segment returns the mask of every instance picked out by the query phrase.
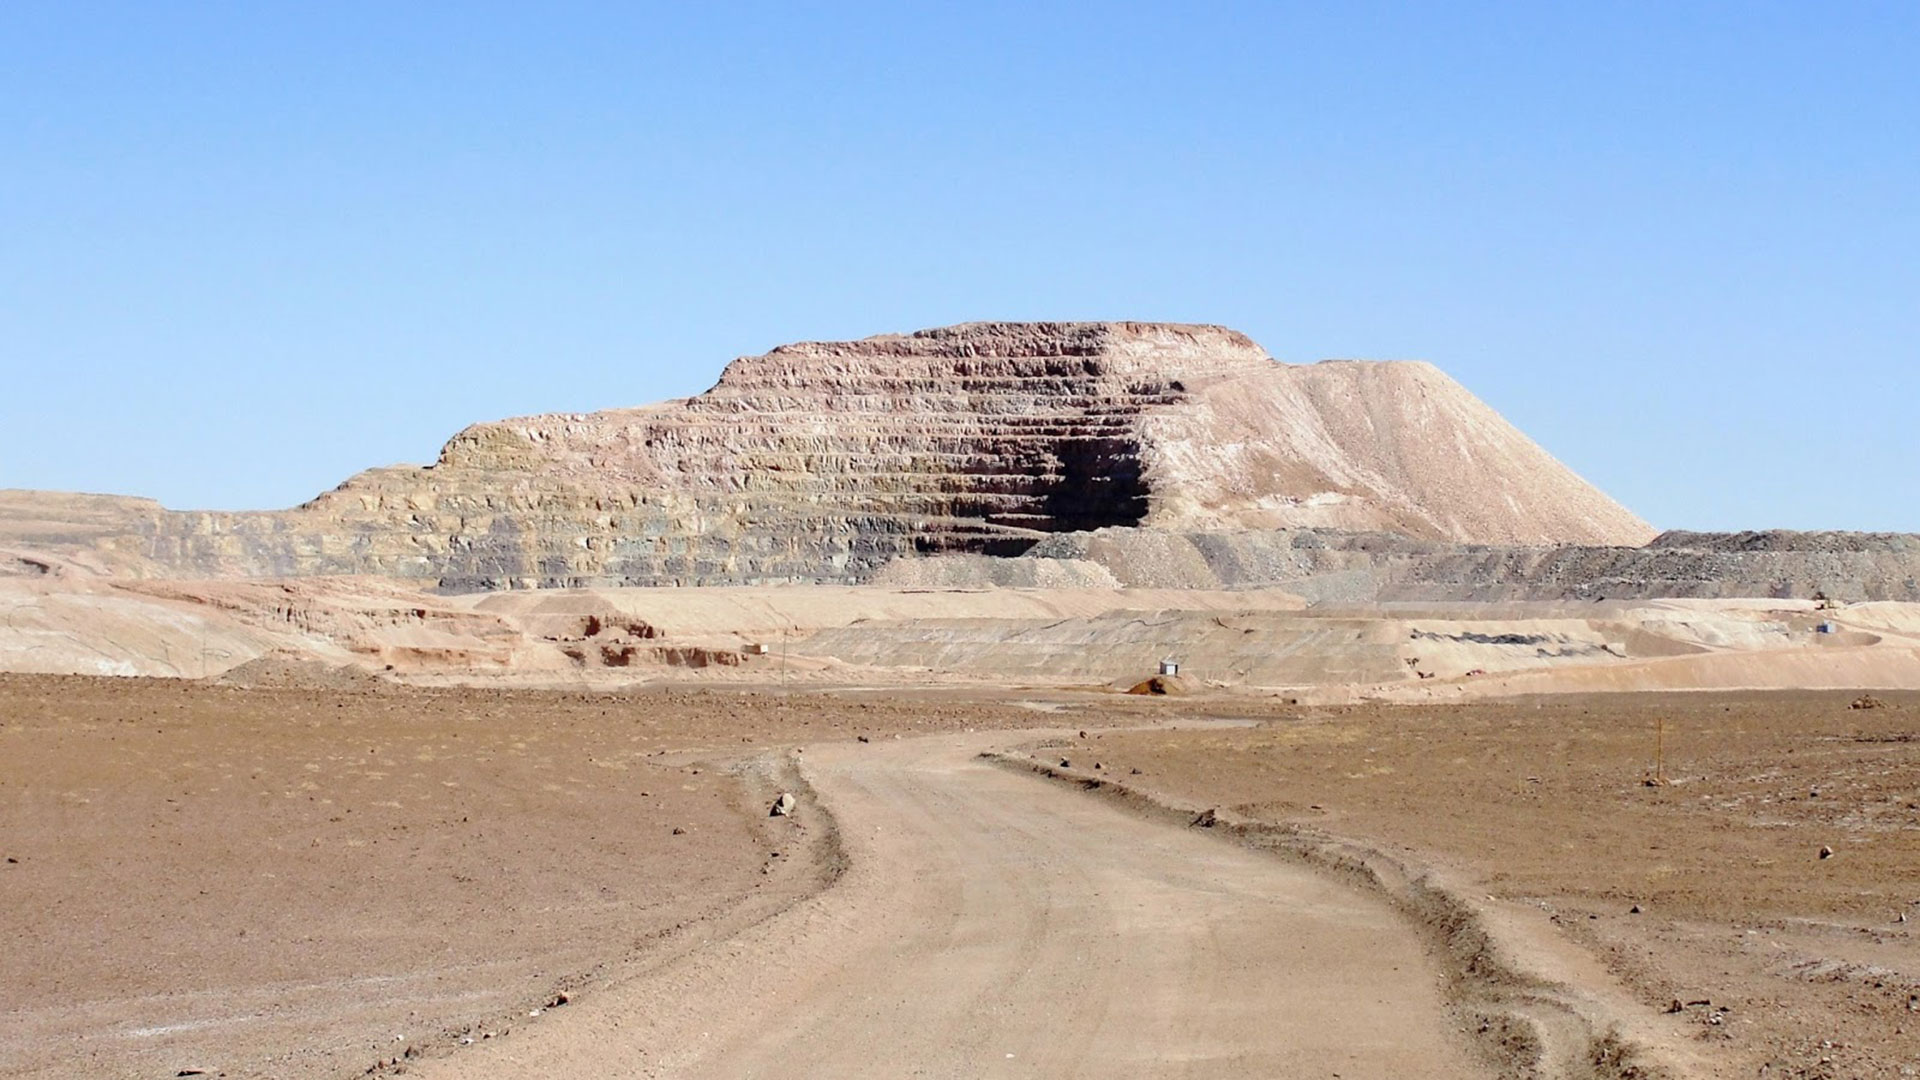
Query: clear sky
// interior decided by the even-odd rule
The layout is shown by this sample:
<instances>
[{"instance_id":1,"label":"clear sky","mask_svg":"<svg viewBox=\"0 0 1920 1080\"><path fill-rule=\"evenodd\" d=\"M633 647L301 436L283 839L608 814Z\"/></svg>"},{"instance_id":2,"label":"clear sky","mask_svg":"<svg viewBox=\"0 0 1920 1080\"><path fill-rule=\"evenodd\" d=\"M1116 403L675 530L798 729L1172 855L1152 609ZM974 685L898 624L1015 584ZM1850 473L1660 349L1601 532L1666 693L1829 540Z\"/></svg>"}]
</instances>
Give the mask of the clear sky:
<instances>
[{"instance_id":1,"label":"clear sky","mask_svg":"<svg viewBox=\"0 0 1920 1080\"><path fill-rule=\"evenodd\" d=\"M1216 321L1246 331L1280 359L1421 358L1437 363L1576 469L1660 527L1920 528L1920 4L1898 3L690 3L9 3L0 6L0 485L151 495L174 507L261 508L295 504L368 465L431 461L447 435L476 419L637 404L704 390L728 359L792 340L848 338L983 318Z\"/></svg>"}]
</instances>

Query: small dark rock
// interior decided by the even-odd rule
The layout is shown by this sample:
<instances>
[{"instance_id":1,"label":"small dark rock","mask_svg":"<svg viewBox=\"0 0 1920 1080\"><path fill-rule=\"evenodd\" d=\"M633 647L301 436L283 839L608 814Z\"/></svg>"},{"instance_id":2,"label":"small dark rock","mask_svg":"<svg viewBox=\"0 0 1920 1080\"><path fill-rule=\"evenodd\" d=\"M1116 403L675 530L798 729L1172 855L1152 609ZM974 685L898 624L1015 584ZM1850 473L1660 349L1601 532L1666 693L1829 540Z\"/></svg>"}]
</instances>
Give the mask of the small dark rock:
<instances>
[{"instance_id":1,"label":"small dark rock","mask_svg":"<svg viewBox=\"0 0 1920 1080\"><path fill-rule=\"evenodd\" d=\"M1192 827L1211 828L1217 824L1217 813L1215 808L1209 808L1195 817L1191 823Z\"/></svg>"}]
</instances>

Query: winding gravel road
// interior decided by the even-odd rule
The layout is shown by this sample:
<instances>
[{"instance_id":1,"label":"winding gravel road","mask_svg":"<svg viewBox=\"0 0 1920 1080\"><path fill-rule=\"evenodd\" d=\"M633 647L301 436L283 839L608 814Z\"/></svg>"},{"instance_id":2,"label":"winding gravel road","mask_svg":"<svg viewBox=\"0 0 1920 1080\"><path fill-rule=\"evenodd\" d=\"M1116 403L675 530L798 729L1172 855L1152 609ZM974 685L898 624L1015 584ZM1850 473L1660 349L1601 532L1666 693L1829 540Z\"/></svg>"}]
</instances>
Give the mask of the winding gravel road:
<instances>
[{"instance_id":1,"label":"winding gravel road","mask_svg":"<svg viewBox=\"0 0 1920 1080\"><path fill-rule=\"evenodd\" d=\"M1439 973L1414 934L1384 902L1296 865L1135 816L1105 802L975 760L978 751L1010 741L1003 733L808 747L806 772L840 826L852 865L836 885L767 921L697 949L654 974L605 988L500 1038L415 1067L415 1075L462 1078L507 1076L752 1078L931 1077L1467 1077L1487 1074L1441 1005Z\"/></svg>"}]
</instances>

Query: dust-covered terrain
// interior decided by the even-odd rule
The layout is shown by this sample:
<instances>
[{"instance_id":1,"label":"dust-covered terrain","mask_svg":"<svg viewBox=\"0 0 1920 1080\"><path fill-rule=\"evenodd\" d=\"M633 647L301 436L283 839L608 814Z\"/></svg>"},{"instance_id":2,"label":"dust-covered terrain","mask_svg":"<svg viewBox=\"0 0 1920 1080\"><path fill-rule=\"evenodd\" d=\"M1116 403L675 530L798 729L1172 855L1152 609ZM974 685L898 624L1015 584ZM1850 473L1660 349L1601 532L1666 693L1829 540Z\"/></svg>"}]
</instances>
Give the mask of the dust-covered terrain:
<instances>
[{"instance_id":1,"label":"dust-covered terrain","mask_svg":"<svg viewBox=\"0 0 1920 1080\"><path fill-rule=\"evenodd\" d=\"M1350 1075L1406 1052L1450 1055L1460 1076L1521 1069L1532 1037L1490 1024L1456 981L1471 974L1428 925L1311 860L1298 883L1254 885L1267 872L1204 854L1233 835L1144 820L1030 777L966 764L981 750L1034 746L1080 775L1295 836L1331 838L1436 871L1449 896L1532 912L1608 1009L1631 1060L1678 1075L1899 1076L1919 1052L1920 950L1906 919L1920 909L1920 697L1901 693L1574 695L1438 705L1308 705L1221 695L1161 698L1024 688L791 692L771 687L595 693L404 687L303 667L253 667L247 684L22 675L0 678L0 916L13 947L0 960L0 1073L24 1076L147 1076L196 1069L233 1076L351 1076L371 1068L475 1076L570 1062L603 1073L617 1050L639 1075L728 1075L772 1061L982 1064L979 1074L1066 1075L1162 1068L1166 1039L1199 1037L1184 1076L1288 1075L1284 1052L1370 1014L1351 988L1396 964L1424 970L1396 1010L1426 1018L1377 1045L1342 1034ZM1249 967L1246 958L1310 932L1263 925L1317 911L1372 938L1296 971L1280 953ZM1293 989L1345 1006L1291 1035L1211 1008L1227 986L1278 1008ZM1156 985L1198 1010L1163 1038L1112 1007ZM934 1037L934 1017L1000 1036L994 1046ZM1223 898L1243 886L1273 897L1308 890L1273 910ZM766 813L782 789L803 798L788 818ZM1203 893L1140 889L1170 873ZM865 999L921 1003L873 1012ZM1185 830L1201 848L1156 840ZM1007 940L1006 955L964 945Z\"/></svg>"},{"instance_id":2,"label":"dust-covered terrain","mask_svg":"<svg viewBox=\"0 0 1920 1080\"><path fill-rule=\"evenodd\" d=\"M818 816L768 822L762 799L791 781L778 765L738 765L779 744L1032 722L1031 710L743 693L576 694L403 688L375 682L327 686L298 670L250 688L171 680L0 676L0 918L0 1075L146 1077L195 1068L234 1076L354 1076L374 1063L525 1026L528 1012L625 964L765 915L787 899L818 887L831 866L807 853L822 826Z\"/></svg>"},{"instance_id":3,"label":"dust-covered terrain","mask_svg":"<svg viewBox=\"0 0 1920 1080\"><path fill-rule=\"evenodd\" d=\"M1094 733L1052 751L1120 784L1300 833L1356 838L1452 873L1470 889L1545 911L1559 934L1589 950L1625 981L1662 1030L1697 1043L1716 1076L1902 1077L1920 1060L1920 724L1920 695L1783 694L1577 695L1444 706L1365 706L1264 710L1257 726L1233 730Z\"/></svg>"}]
</instances>

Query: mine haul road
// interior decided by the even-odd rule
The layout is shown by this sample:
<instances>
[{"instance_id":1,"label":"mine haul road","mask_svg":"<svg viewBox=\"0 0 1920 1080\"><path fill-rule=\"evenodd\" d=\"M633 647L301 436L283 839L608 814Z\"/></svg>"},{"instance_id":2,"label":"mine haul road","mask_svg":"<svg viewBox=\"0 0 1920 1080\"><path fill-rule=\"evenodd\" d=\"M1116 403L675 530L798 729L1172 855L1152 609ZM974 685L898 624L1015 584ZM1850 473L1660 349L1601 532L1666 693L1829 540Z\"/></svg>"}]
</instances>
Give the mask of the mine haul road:
<instances>
[{"instance_id":1,"label":"mine haul road","mask_svg":"<svg viewBox=\"0 0 1920 1080\"><path fill-rule=\"evenodd\" d=\"M1444 1078L1488 1075L1442 1003L1439 971L1414 931L1382 899L1287 861L1131 814L1117 805L981 761L979 751L1009 742L1005 732L814 746L804 751L805 773L840 827L849 867L834 885L743 931L706 943L650 974L615 983L491 1040L412 1066L413 1075L476 1079L502 1076L780 1078L917 1077Z\"/></svg>"}]
</instances>

